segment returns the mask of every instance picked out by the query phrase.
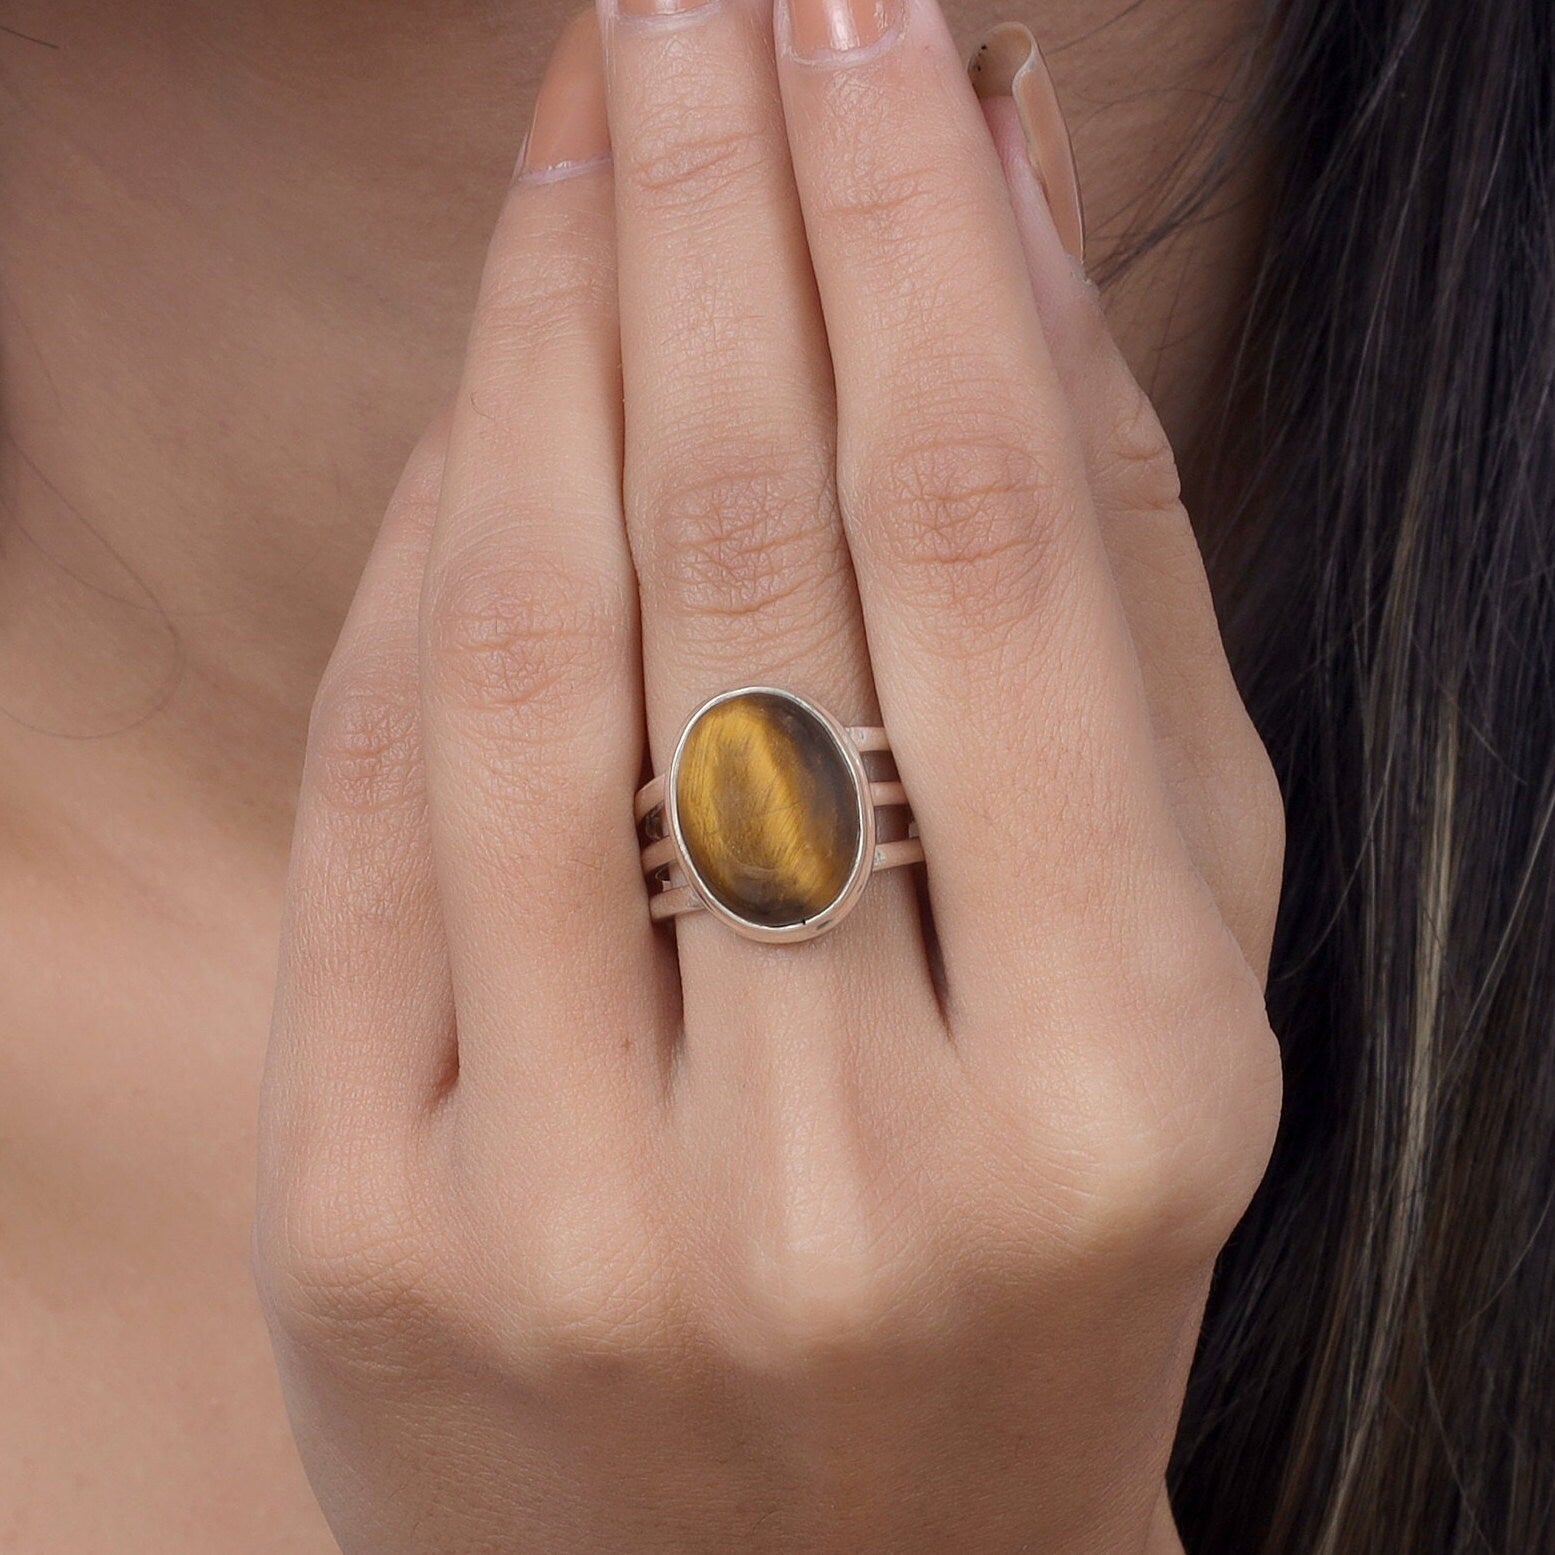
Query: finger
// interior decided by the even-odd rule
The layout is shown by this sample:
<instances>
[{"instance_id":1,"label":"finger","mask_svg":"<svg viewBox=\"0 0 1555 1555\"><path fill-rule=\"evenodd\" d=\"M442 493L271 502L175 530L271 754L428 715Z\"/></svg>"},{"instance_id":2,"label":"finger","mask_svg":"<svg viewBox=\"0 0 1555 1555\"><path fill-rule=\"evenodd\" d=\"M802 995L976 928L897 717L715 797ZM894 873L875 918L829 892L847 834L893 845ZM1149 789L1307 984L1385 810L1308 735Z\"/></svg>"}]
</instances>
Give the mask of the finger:
<instances>
[{"instance_id":1,"label":"finger","mask_svg":"<svg viewBox=\"0 0 1555 1555\"><path fill-rule=\"evenodd\" d=\"M1261 976L1266 973L1284 854L1281 806L1273 771L1232 678L1197 540L1182 501L1175 461L1158 417L1113 340L1096 291L1069 260L1076 243L1063 239L1052 200L1073 227L1079 197L1064 193L1063 162L1044 178L1027 147L1043 143L1026 132L1021 117L1042 126L1057 119L1056 99L1044 72L1034 68L1020 84L1042 101L1018 105L1006 88L985 100L985 113L1001 159L1046 339L1082 443L1100 527L1139 660L1162 770L1184 840L1249 963ZM1027 58L1036 63L1035 44L1023 27L999 30L1021 40Z\"/></svg>"},{"instance_id":2,"label":"finger","mask_svg":"<svg viewBox=\"0 0 1555 1555\"><path fill-rule=\"evenodd\" d=\"M267 1139L284 1135L288 1155L305 1159L309 1141L349 1118L358 1137L403 1133L447 1086L454 1052L451 991L431 863L418 715L416 613L427 545L438 501L446 444L446 420L440 420L413 454L388 512L315 703L287 892L279 984L266 1078Z\"/></svg>"},{"instance_id":3,"label":"finger","mask_svg":"<svg viewBox=\"0 0 1555 1555\"><path fill-rule=\"evenodd\" d=\"M447 926L460 1029L461 1105L561 1123L586 1092L656 1072L657 1049L646 1037L663 1011L667 980L647 923L631 799L643 765L634 586L619 506L620 398L611 181L597 28L590 12L564 34L541 90L525 157L494 236L469 347L422 603L423 702L434 849Z\"/></svg>"},{"instance_id":4,"label":"finger","mask_svg":"<svg viewBox=\"0 0 1555 1555\"><path fill-rule=\"evenodd\" d=\"M608 13L611 134L615 148L626 415L625 503L641 592L648 723L656 767L663 771L688 716L715 693L757 682L806 694L849 724L874 723L877 712L859 602L834 491L835 416L829 356L787 149L768 7L745 0L715 0L670 14L639 0L623 0ZM902 873L879 876L842 932L805 949L798 973L790 950L781 971L769 948L738 941L708 913L677 923L688 1023L695 1030L698 1010L728 1010L731 999L750 998L760 1009L780 976L790 999L795 975L813 980L812 1003L828 983L840 997L859 956L889 954L909 979L914 963L929 989L911 878Z\"/></svg>"},{"instance_id":5,"label":"finger","mask_svg":"<svg viewBox=\"0 0 1555 1555\"><path fill-rule=\"evenodd\" d=\"M785 13L782 77L791 145L831 345L839 396L839 481L884 711L924 839L934 916L945 950L952 1004L974 996L1002 1006L1067 987L1117 929L1098 920L1162 904L1161 877L1188 887L1191 873L1157 774L1138 666L1104 551L1070 408L1045 344L998 159L958 55L931 0L794 0Z\"/></svg>"}]
</instances>

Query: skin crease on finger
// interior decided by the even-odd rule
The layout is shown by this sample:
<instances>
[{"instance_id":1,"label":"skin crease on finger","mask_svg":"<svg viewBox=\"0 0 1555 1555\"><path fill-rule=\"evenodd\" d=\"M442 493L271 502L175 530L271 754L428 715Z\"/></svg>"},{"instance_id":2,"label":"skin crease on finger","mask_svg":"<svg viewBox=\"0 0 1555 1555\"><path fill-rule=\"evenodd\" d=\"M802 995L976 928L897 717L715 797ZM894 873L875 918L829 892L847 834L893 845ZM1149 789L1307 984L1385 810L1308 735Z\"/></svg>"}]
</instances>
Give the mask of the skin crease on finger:
<instances>
[{"instance_id":1,"label":"skin crease on finger","mask_svg":"<svg viewBox=\"0 0 1555 1555\"><path fill-rule=\"evenodd\" d=\"M333 1548L294 1458L248 1273L254 1109L265 1037L284 859L310 699L403 456L454 380L488 235L563 8L473 0L148 1L130 14L118 0L8 7L1 41L0 230L4 517L0 545L0 918L9 952L0 989L0 1552L323 1552ZM1059 0L1013 12L974 0L946 8L964 44L998 19L1026 20L1046 43L1074 132L1085 189L1092 270L1152 217L1214 128L1204 104L1234 104L1252 0L1148 0L1130 6ZM1228 197L1224 214L1153 252L1107 300L1118 336L1180 448L1191 446L1253 236L1253 202Z\"/></svg>"}]
</instances>

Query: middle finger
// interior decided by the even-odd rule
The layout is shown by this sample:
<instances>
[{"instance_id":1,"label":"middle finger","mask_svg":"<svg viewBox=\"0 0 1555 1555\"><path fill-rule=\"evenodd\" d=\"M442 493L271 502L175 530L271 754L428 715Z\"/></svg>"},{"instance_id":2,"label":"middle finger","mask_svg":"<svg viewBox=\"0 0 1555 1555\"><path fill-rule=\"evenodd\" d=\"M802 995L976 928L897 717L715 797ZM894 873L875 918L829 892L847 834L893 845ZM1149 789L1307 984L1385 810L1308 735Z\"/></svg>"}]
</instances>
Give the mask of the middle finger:
<instances>
[{"instance_id":1,"label":"middle finger","mask_svg":"<svg viewBox=\"0 0 1555 1555\"><path fill-rule=\"evenodd\" d=\"M663 772L687 718L712 694L753 683L775 684L812 698L848 724L874 723L877 713L857 592L835 498L835 408L830 361L788 150L771 36L770 7L747 0L709 0L668 11L669 0L607 0L605 27L616 182L626 428L625 499L641 594L647 713L655 770ZM726 1013L731 1001L794 971L792 949L730 944L730 930L704 913L677 921L689 1025L700 1002ZM805 979L832 980L839 991L862 946L891 938L893 961L922 938L909 876L896 872L875 879L842 933L804 948Z\"/></svg>"}]
</instances>

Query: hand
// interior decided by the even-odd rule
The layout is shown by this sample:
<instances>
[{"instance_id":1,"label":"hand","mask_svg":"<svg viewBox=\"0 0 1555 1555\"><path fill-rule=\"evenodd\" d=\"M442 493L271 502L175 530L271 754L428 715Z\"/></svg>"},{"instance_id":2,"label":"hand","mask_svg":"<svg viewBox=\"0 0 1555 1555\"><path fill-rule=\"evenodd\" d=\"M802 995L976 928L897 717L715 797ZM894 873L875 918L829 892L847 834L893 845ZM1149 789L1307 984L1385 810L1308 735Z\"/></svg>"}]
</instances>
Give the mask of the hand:
<instances>
[{"instance_id":1,"label":"hand","mask_svg":"<svg viewBox=\"0 0 1555 1555\"><path fill-rule=\"evenodd\" d=\"M605 96L592 21L569 30L494 242L460 397L408 468L319 698L301 806L265 1111L256 1262L303 1458L347 1555L494 1555L498 1552L1154 1552L1175 1547L1163 1478L1212 1263L1262 1177L1277 1121L1280 1067L1261 999L1280 870L1280 810L1266 759L1234 691L1164 437L1061 243L1007 114L986 123L931 0L861 50L803 59L825 15L809 0L771 26L756 0L721 0L674 17L619 16L606 27L612 162L592 117ZM928 857L922 903L907 869L880 874L836 932L798 947L750 943L705 913L650 926L631 799L708 695L753 681L791 686L852 722L887 725Z\"/></svg>"}]
</instances>

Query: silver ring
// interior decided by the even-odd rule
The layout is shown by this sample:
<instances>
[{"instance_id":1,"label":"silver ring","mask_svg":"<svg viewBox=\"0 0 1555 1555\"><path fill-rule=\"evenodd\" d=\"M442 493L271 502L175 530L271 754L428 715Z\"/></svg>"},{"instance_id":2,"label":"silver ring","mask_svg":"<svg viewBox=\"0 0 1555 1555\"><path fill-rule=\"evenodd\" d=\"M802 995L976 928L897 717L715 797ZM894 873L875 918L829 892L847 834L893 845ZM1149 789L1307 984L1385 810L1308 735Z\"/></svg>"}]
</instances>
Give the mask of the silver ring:
<instances>
[{"instance_id":1,"label":"silver ring","mask_svg":"<svg viewBox=\"0 0 1555 1555\"><path fill-rule=\"evenodd\" d=\"M654 922L705 909L750 940L789 943L813 939L837 926L854 906L875 871L924 862L924 851L908 812L904 837L880 841L879 810L908 808L907 795L894 772L872 774L865 758L891 756L889 739L882 727L848 727L805 697L775 687L752 686L724 692L704 703L685 724L668 769L637 792L634 810L642 835L642 866L650 887L650 912Z\"/></svg>"}]
</instances>

